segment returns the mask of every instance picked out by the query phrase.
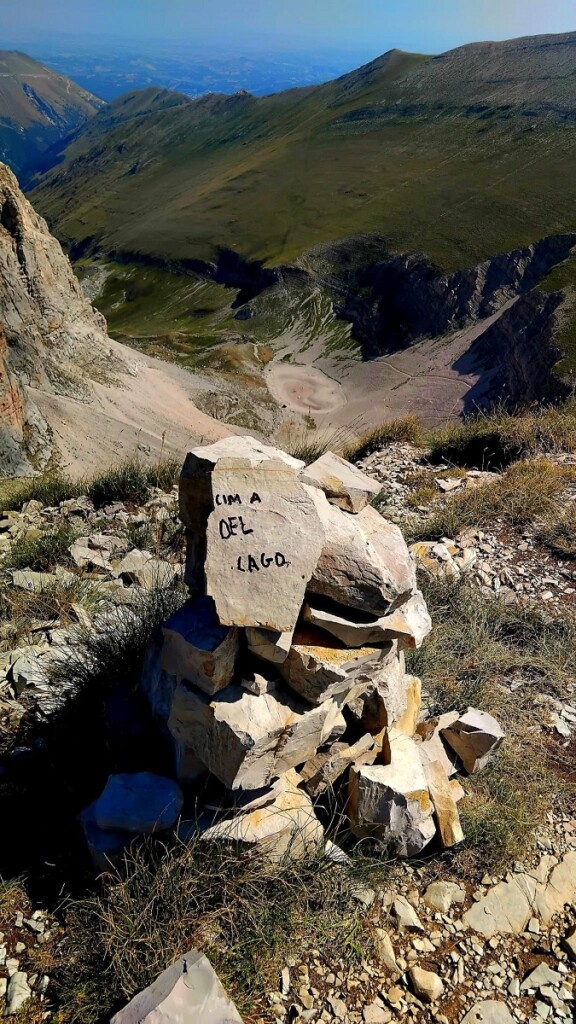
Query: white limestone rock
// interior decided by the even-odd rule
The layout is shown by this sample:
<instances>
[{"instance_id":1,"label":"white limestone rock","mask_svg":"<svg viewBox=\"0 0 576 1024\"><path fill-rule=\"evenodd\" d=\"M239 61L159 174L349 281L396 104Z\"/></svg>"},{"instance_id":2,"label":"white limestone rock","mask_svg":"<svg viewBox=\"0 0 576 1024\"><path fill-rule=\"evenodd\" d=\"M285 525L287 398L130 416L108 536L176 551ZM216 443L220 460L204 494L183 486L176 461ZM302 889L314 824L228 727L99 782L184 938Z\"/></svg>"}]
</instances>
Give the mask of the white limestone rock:
<instances>
[{"instance_id":1,"label":"white limestone rock","mask_svg":"<svg viewBox=\"0 0 576 1024\"><path fill-rule=\"evenodd\" d=\"M280 685L270 687L268 692L258 695L248 692L240 685L232 684L212 699L183 681L176 689L168 727L176 739L186 744L218 779L230 789L256 790L268 785L271 779L306 761L336 732L342 734L346 723L335 700L328 700L311 709L285 691Z\"/></svg>"},{"instance_id":2,"label":"white limestone rock","mask_svg":"<svg viewBox=\"0 0 576 1024\"><path fill-rule=\"evenodd\" d=\"M137 995L111 1019L111 1024L183 1024L188 1021L197 1024L242 1024L242 1020L235 1006L227 995L207 958L194 950L181 957L171 966L161 973L153 983Z\"/></svg>"},{"instance_id":3,"label":"white limestone rock","mask_svg":"<svg viewBox=\"0 0 576 1024\"><path fill-rule=\"evenodd\" d=\"M28 982L27 973L20 971L15 971L9 979L7 987L5 1016L9 1016L17 1014L21 1011L31 997L32 992Z\"/></svg>"},{"instance_id":4,"label":"white limestone rock","mask_svg":"<svg viewBox=\"0 0 576 1024\"><path fill-rule=\"evenodd\" d=\"M299 786L300 778L295 771L291 771L282 776L273 801L242 814L238 813L228 820L217 823L203 832L202 837L203 841L225 841L237 843L258 849L259 853L271 860L278 861L288 856L292 859L299 859L311 855L322 844L324 832L323 827L316 817L310 797Z\"/></svg>"},{"instance_id":5,"label":"white limestone rock","mask_svg":"<svg viewBox=\"0 0 576 1024\"><path fill-rule=\"evenodd\" d=\"M367 685L371 676L388 663L393 653L392 643L379 647L365 647L350 649L321 631L302 626L296 629L288 656L278 668L279 673L292 689L311 703L318 704L331 697L346 697L360 678Z\"/></svg>"},{"instance_id":6,"label":"white limestone rock","mask_svg":"<svg viewBox=\"0 0 576 1024\"><path fill-rule=\"evenodd\" d=\"M371 673L362 692L347 703L351 715L362 728L374 735L379 733L385 728L395 726L408 735L413 735L420 711L421 701L421 686L418 678L405 674L405 661L403 651L398 652L397 642L393 641L388 657L380 665L377 671Z\"/></svg>"},{"instance_id":7,"label":"white limestone rock","mask_svg":"<svg viewBox=\"0 0 576 1024\"><path fill-rule=\"evenodd\" d=\"M208 518L214 507L211 477L213 471L220 459L239 458L247 461L254 468L271 459L282 462L297 473L303 468L305 462L294 458L281 450L265 444L250 435L231 435L212 444L195 448L186 457L179 481L179 501L180 517L186 528L201 535L205 534Z\"/></svg>"},{"instance_id":8,"label":"white limestone rock","mask_svg":"<svg viewBox=\"0 0 576 1024\"><path fill-rule=\"evenodd\" d=\"M350 513L358 514L381 490L381 484L368 476L352 464L332 452L328 451L302 471L301 475L303 482L322 489L330 502Z\"/></svg>"},{"instance_id":9,"label":"white limestone rock","mask_svg":"<svg viewBox=\"0 0 576 1024\"><path fill-rule=\"evenodd\" d=\"M442 996L444 992L444 985L440 977L434 972L429 971L417 966L413 966L409 972L410 981L415 995L421 1000L426 1003L437 1002Z\"/></svg>"},{"instance_id":10,"label":"white limestone rock","mask_svg":"<svg viewBox=\"0 0 576 1024\"><path fill-rule=\"evenodd\" d=\"M206 570L207 592L214 598L219 618L222 624L261 628L282 633L293 631L302 606L306 586L316 566L324 541L324 530L316 509L316 504L299 480L294 470L279 459L269 459L254 467L249 459L219 459L210 477L215 507L208 520Z\"/></svg>"},{"instance_id":11,"label":"white limestone rock","mask_svg":"<svg viewBox=\"0 0 576 1024\"><path fill-rule=\"evenodd\" d=\"M200 597L196 601L188 602L165 622L162 628L164 639L161 655L161 666L168 674L189 680L206 693L213 694L225 688L233 679L236 661L240 647L240 633L238 629L222 626L218 619L212 598Z\"/></svg>"},{"instance_id":12,"label":"white limestone rock","mask_svg":"<svg viewBox=\"0 0 576 1024\"><path fill-rule=\"evenodd\" d=\"M248 648L254 655L273 664L281 664L286 658L289 652L292 641L293 631L283 632L273 631L248 627L245 631Z\"/></svg>"},{"instance_id":13,"label":"white limestone rock","mask_svg":"<svg viewBox=\"0 0 576 1024\"><path fill-rule=\"evenodd\" d=\"M393 608L409 598L416 589L415 569L402 534L398 527L388 522L373 507L367 507L358 514L353 516L318 498L325 497L317 492L316 504L325 530L325 542L318 562L307 589L308 595L320 595L347 607L355 608L379 617L390 613Z\"/></svg>"},{"instance_id":14,"label":"white limestone rock","mask_svg":"<svg viewBox=\"0 0 576 1024\"><path fill-rule=\"evenodd\" d=\"M484 1000L475 1004L463 1017L460 1024L514 1024L514 1018L504 1001L498 1000Z\"/></svg>"},{"instance_id":15,"label":"white limestone rock","mask_svg":"<svg viewBox=\"0 0 576 1024\"><path fill-rule=\"evenodd\" d=\"M377 617L363 614L353 609L347 609L336 606L325 608L318 606L312 595L304 605L303 614L304 620L334 636L349 647L358 647L373 643L383 643L397 638L404 648L420 647L431 628L431 620L421 592L417 591L388 615Z\"/></svg>"},{"instance_id":16,"label":"white limestone rock","mask_svg":"<svg viewBox=\"0 0 576 1024\"><path fill-rule=\"evenodd\" d=\"M429 884L424 894L423 899L425 904L432 909L441 913L446 914L454 903L460 903L464 902L466 894L464 889L456 883L442 880L438 880Z\"/></svg>"},{"instance_id":17,"label":"white limestone rock","mask_svg":"<svg viewBox=\"0 0 576 1024\"><path fill-rule=\"evenodd\" d=\"M440 761L449 779L456 773L460 764L458 756L442 739L442 731L455 723L458 719L458 712L447 712L435 718L427 719L416 727L420 744L420 753L423 764L435 761Z\"/></svg>"},{"instance_id":18,"label":"white limestone rock","mask_svg":"<svg viewBox=\"0 0 576 1024\"><path fill-rule=\"evenodd\" d=\"M336 782L351 765L371 764L376 760L382 748L368 732L354 743L336 742L325 752L315 754L311 759L306 762L300 771L307 792L314 798L320 795Z\"/></svg>"},{"instance_id":19,"label":"white limestone rock","mask_svg":"<svg viewBox=\"0 0 576 1024\"><path fill-rule=\"evenodd\" d=\"M504 738L504 733L499 724L492 716L485 712L469 707L466 713L458 717L456 721L441 730L442 737L449 746L454 750L461 760L466 771L472 774L482 769L489 761L501 746Z\"/></svg>"},{"instance_id":20,"label":"white limestone rock","mask_svg":"<svg viewBox=\"0 0 576 1024\"><path fill-rule=\"evenodd\" d=\"M155 557L151 552L134 549L125 555L123 559L114 567L114 575L125 582L149 590L170 585L175 579L175 571L172 565L166 561Z\"/></svg>"},{"instance_id":21,"label":"white limestone rock","mask_svg":"<svg viewBox=\"0 0 576 1024\"><path fill-rule=\"evenodd\" d=\"M424 764L425 774L432 802L434 806L434 815L442 848L449 848L463 841L464 835L461 825L455 795L452 790L448 776L440 761L432 761Z\"/></svg>"},{"instance_id":22,"label":"white limestone rock","mask_svg":"<svg viewBox=\"0 0 576 1024\"><path fill-rule=\"evenodd\" d=\"M433 808L424 771L421 764L416 743L398 730L390 729L387 736L389 748L389 763L351 769L349 788L349 805L348 809L352 830L359 838L374 836L393 848L399 856L412 856L421 852L434 836L436 831L433 819Z\"/></svg>"}]
</instances>

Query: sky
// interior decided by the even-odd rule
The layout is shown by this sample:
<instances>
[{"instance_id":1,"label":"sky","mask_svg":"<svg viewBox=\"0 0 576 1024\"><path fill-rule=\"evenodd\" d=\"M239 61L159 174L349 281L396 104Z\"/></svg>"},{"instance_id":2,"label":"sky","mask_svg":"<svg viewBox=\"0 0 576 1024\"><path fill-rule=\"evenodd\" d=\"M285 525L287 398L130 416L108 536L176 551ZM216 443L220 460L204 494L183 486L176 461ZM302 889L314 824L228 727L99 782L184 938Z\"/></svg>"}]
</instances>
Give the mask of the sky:
<instances>
[{"instance_id":1,"label":"sky","mask_svg":"<svg viewBox=\"0 0 576 1024\"><path fill-rule=\"evenodd\" d=\"M176 47L204 48L214 53L223 48L252 53L263 47L278 51L342 51L376 55L394 47L425 53L436 53L467 42L553 32L576 30L576 4L571 0L397 0L0 0L0 48L61 37L62 41L111 41L133 47L171 43Z\"/></svg>"}]
</instances>

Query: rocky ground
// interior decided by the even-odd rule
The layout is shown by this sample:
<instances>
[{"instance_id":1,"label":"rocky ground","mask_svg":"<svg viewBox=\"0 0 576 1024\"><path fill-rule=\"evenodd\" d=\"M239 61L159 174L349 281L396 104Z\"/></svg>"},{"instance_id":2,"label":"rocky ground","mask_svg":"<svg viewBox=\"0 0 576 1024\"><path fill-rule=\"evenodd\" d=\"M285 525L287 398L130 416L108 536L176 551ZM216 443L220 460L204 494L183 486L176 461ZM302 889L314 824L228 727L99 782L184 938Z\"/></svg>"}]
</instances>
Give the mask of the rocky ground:
<instances>
[{"instance_id":1,"label":"rocky ground","mask_svg":"<svg viewBox=\"0 0 576 1024\"><path fill-rule=\"evenodd\" d=\"M348 949L329 959L304 941L300 956L288 958L254 1021L283 1023L303 1021L349 1024L383 1024L407 1015L415 1020L480 1024L563 1022L573 1019L576 954L576 819L564 803L557 803L539 831L535 848L498 875L484 875L479 885L451 872L450 861L436 858L393 866L385 886L365 884L357 892L358 918L373 940L373 953L350 956ZM48 663L63 656L80 628L108 629L118 609L136 609L141 595L160 581L178 586L183 557L175 488L169 493L154 488L145 504L118 502L98 509L85 497L70 499L48 509L32 500L19 512L0 513L0 569L10 607L4 607L0 627L0 726L6 738L28 717L42 720L51 714L61 697L47 680ZM436 541L414 543L413 554L423 576L466 577L484 598L527 602L552 617L573 614L576 588L573 562L542 545L537 522L517 530L498 520ZM360 466L384 485L379 508L410 529L449 495L464 489L492 484L497 475L423 463L423 451L399 442L365 458ZM6 1011L14 1014L33 993L31 1022L52 1016L50 970L30 970L29 963L44 963L37 950L65 940L61 922L39 905L22 902L18 895L2 904L9 911L0 924L0 993L6 1000ZM62 562L46 571L11 566L12 553L65 525L71 532ZM536 727L548 731L558 745L571 743L576 723L576 688L573 702L544 699L535 709ZM413 507L414 477L422 494L425 475L429 499ZM576 488L569 484L561 500L573 502Z\"/></svg>"}]
</instances>

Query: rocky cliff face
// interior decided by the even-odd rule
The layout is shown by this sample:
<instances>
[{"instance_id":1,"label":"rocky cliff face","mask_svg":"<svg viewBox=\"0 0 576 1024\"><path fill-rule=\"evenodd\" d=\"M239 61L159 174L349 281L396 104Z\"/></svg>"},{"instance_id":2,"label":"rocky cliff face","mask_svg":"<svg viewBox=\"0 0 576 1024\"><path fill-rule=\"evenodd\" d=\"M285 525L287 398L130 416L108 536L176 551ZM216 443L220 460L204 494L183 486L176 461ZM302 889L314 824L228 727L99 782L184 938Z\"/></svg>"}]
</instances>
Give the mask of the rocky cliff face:
<instances>
[{"instance_id":1,"label":"rocky cliff face","mask_svg":"<svg viewBox=\"0 0 576 1024\"><path fill-rule=\"evenodd\" d=\"M89 379L102 379L113 370L118 361L111 359L105 320L88 302L57 240L52 237L44 220L37 215L20 190L16 178L5 165L0 164L0 357L0 474L22 475L46 464L51 454L49 430L34 404L33 389L38 388L48 392L86 400L90 397Z\"/></svg>"},{"instance_id":2,"label":"rocky cliff face","mask_svg":"<svg viewBox=\"0 0 576 1024\"><path fill-rule=\"evenodd\" d=\"M360 343L364 357L369 358L402 348L423 337L436 337L465 327L492 315L508 300L529 291L558 263L566 258L576 243L576 234L564 234L545 238L525 248L498 255L473 267L443 275L422 257L415 255L388 255L370 265L350 270L346 269L329 278L328 283L336 294L336 308L338 315L352 323L354 336Z\"/></svg>"},{"instance_id":3,"label":"rocky cliff face","mask_svg":"<svg viewBox=\"0 0 576 1024\"><path fill-rule=\"evenodd\" d=\"M497 398L512 406L546 400L555 401L568 396L571 387L552 372L562 353L555 347L554 336L558 321L558 314L563 302L563 294L559 292L548 294L532 291L521 296L494 324L481 334L455 368L467 373L471 371L480 373L478 384L469 391L466 400L466 410L471 412L492 402Z\"/></svg>"}]
</instances>

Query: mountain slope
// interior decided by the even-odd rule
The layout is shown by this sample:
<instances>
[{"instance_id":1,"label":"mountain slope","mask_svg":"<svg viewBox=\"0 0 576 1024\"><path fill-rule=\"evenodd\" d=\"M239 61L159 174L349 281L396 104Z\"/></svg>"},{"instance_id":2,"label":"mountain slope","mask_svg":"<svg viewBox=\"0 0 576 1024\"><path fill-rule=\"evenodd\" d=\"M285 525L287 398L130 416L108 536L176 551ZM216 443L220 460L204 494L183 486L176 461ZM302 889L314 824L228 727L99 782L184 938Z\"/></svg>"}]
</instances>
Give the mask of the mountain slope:
<instances>
[{"instance_id":1,"label":"mountain slope","mask_svg":"<svg viewBox=\"0 0 576 1024\"><path fill-rule=\"evenodd\" d=\"M105 320L89 303L56 239L20 191L15 177L5 165L0 164L0 476L25 476L60 459L67 468L79 473L136 452L141 444L151 455L164 449L181 451L191 438L203 436L217 437L228 431L196 409L191 400L192 378L185 374L179 375L145 358L135 363L131 352L108 338Z\"/></svg>"},{"instance_id":2,"label":"mountain slope","mask_svg":"<svg viewBox=\"0 0 576 1024\"><path fill-rule=\"evenodd\" d=\"M326 85L257 98L244 94L175 101L171 108L148 107L133 94L129 102L98 115L65 151L64 159L34 192L35 201L61 238L79 252L100 249L166 260L215 260L219 251L227 248L270 265L293 261L316 244L364 232L379 232L395 250L423 251L445 270L468 266L496 253L523 246L547 234L574 229L576 196L573 156L576 136L576 33L468 46L434 58L392 51L371 64Z\"/></svg>"},{"instance_id":3,"label":"mountain slope","mask_svg":"<svg viewBox=\"0 0 576 1024\"><path fill-rule=\"evenodd\" d=\"M103 102L71 81L17 51L0 51L0 160L6 161L24 182L30 170L35 168L39 156L50 146L79 128L104 106Z\"/></svg>"}]
</instances>

